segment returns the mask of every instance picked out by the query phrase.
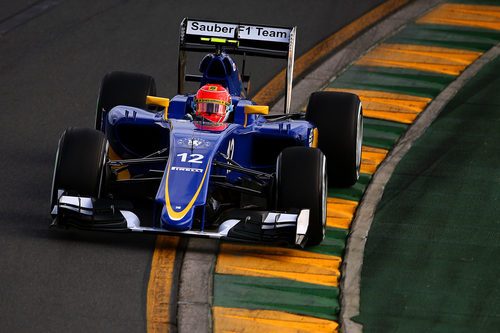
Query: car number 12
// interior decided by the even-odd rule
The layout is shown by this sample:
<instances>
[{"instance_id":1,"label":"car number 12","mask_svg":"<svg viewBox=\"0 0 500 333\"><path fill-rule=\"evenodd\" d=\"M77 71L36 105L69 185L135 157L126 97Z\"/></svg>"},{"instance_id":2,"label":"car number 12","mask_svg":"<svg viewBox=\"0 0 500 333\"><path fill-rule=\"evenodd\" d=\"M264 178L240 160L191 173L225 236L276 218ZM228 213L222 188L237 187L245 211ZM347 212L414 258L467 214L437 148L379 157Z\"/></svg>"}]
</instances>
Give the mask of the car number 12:
<instances>
[{"instance_id":1,"label":"car number 12","mask_svg":"<svg viewBox=\"0 0 500 333\"><path fill-rule=\"evenodd\" d=\"M181 158L181 162L194 163L203 163L202 161L204 157L204 155L200 154L195 154L181 153L176 155ZM188 158L189 156L189 160Z\"/></svg>"}]
</instances>

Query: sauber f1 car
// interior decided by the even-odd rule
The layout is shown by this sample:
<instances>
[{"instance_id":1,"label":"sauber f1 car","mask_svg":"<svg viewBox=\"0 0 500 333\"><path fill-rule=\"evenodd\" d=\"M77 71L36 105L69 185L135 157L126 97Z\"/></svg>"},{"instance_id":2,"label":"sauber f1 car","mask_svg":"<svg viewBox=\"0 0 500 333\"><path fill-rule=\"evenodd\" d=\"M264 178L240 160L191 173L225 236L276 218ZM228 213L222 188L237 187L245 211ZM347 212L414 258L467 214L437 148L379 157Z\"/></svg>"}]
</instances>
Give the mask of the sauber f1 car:
<instances>
[{"instance_id":1,"label":"sauber f1 car","mask_svg":"<svg viewBox=\"0 0 500 333\"><path fill-rule=\"evenodd\" d=\"M236 241L247 241L304 246L317 245L323 240L326 228L328 179L330 186L351 186L358 180L361 157L362 123L361 103L356 95L338 92L315 92L310 97L306 112L290 113L290 104L296 28L183 19L180 29L178 94L170 99L157 97L154 79L148 75L124 72L110 72L104 78L100 87L94 128L67 128L59 140L52 183L51 202L52 226L73 227L91 230L147 232L215 238ZM246 98L250 78L238 70L235 60L238 56L244 67L247 56L281 58L287 61L284 113L269 114L269 107L257 104ZM231 111L224 123L211 121L195 113L198 104L205 101L183 91L187 81L224 87L230 95L228 106ZM206 53L199 65L200 75L186 74L187 52Z\"/></svg>"}]
</instances>

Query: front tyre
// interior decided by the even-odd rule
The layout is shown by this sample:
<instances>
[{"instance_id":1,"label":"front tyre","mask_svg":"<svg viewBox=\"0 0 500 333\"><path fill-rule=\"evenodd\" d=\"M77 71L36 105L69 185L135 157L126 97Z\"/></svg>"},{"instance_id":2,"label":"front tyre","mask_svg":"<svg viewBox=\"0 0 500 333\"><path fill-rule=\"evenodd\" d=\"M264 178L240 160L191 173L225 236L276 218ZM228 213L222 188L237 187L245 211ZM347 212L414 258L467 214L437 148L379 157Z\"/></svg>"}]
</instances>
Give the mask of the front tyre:
<instances>
[{"instance_id":1,"label":"front tyre","mask_svg":"<svg viewBox=\"0 0 500 333\"><path fill-rule=\"evenodd\" d=\"M309 225L306 233L307 237L307 246L318 245L324 239L326 228L327 202L327 185L326 159L323 153L318 149L306 147L290 147L283 150L278 157L277 162L277 183L276 187L277 191L277 206L278 210L288 211L292 209L309 209Z\"/></svg>"},{"instance_id":2,"label":"front tyre","mask_svg":"<svg viewBox=\"0 0 500 333\"><path fill-rule=\"evenodd\" d=\"M60 139L56 156L51 193L51 210L57 202L58 190L63 190L77 195L98 198L103 194L105 188L107 171L106 162L108 151L108 143L103 133L94 129L70 127L64 131Z\"/></svg>"},{"instance_id":3,"label":"front tyre","mask_svg":"<svg viewBox=\"0 0 500 333\"><path fill-rule=\"evenodd\" d=\"M353 186L359 178L361 159L361 155L363 132L363 119L361 102L358 96L354 94L342 92L321 91L311 94L306 113L306 120L315 125L318 129L318 146L326 156L328 163L328 175L331 185L345 187Z\"/></svg>"},{"instance_id":4,"label":"front tyre","mask_svg":"<svg viewBox=\"0 0 500 333\"><path fill-rule=\"evenodd\" d=\"M133 73L118 71L114 71L106 74L102 80L99 92L96 111L95 124L95 129L104 131L104 126L103 117L114 107L118 105L122 105L146 109L146 99L147 95L156 96L156 84L154 78L148 75L137 73Z\"/></svg>"}]
</instances>

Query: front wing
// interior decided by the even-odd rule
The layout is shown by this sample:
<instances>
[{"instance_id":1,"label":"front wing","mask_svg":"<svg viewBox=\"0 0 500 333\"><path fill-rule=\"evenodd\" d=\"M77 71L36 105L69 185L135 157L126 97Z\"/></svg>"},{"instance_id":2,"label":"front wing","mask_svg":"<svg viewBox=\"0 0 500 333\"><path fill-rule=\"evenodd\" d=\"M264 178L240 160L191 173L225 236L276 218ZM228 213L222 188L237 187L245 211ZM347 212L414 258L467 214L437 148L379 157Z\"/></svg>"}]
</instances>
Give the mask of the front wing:
<instances>
[{"instance_id":1,"label":"front wing","mask_svg":"<svg viewBox=\"0 0 500 333\"><path fill-rule=\"evenodd\" d=\"M62 194L53 209L52 214L55 218L51 226L72 226L80 229L108 231L140 232L188 236L237 241L281 244L285 243L291 246L304 247L307 240L306 233L309 222L309 209L304 209L296 213L290 213L267 211L237 210L231 213L219 226L217 231L198 231L194 230L182 231L175 231L162 228L141 226L139 218L132 210L132 206L126 202L122 202L103 199L96 199L88 197L73 196Z\"/></svg>"}]
</instances>

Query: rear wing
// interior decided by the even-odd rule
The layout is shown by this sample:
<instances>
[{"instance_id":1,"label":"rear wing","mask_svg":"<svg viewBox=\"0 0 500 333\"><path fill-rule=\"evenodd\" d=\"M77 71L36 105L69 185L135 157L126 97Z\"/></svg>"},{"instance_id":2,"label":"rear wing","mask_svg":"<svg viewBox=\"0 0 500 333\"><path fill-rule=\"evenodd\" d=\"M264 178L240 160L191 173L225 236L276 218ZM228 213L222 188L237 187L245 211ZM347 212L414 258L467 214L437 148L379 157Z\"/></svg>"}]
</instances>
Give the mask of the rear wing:
<instances>
[{"instance_id":1,"label":"rear wing","mask_svg":"<svg viewBox=\"0 0 500 333\"><path fill-rule=\"evenodd\" d=\"M180 30L179 57L178 70L179 68L178 89L178 94L184 94L184 81L186 78L185 70L186 66L186 52L189 51L215 53L219 53L223 50L235 54L278 58L287 60L286 75L285 106L284 113L289 113L290 108L293 73L296 27L289 28L285 27L269 26L264 26L251 24L220 22L185 18L181 23Z\"/></svg>"}]
</instances>

